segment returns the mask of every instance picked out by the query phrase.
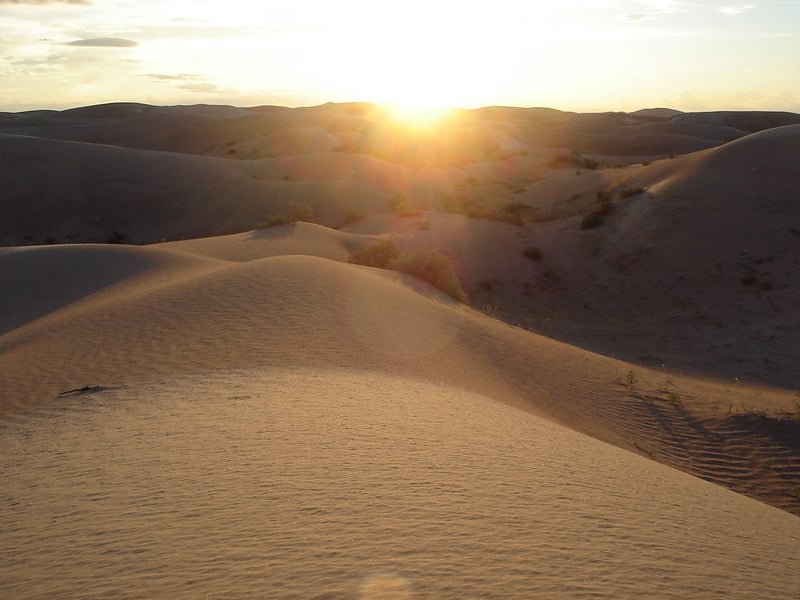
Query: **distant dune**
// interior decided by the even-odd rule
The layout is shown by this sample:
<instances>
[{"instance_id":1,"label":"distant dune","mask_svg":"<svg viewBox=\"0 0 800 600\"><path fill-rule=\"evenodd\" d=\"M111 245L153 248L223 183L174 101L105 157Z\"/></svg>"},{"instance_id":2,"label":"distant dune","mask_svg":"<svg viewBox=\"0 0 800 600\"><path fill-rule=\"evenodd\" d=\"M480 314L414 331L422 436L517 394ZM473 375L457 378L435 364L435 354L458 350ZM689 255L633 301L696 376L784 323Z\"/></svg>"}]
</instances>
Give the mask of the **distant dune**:
<instances>
[{"instance_id":1,"label":"distant dune","mask_svg":"<svg viewBox=\"0 0 800 600\"><path fill-rule=\"evenodd\" d=\"M0 260L0 471L5 475L0 522L9 559L0 563L2 597L281 596L314 597L791 597L800 587L800 400L797 394L800 267L800 116L787 113L687 113L659 108L627 113L576 114L541 108L493 107L456 111L433 128L407 129L370 103L330 104L310 108L165 107L120 103L79 109L0 114ZM433 286L443 269L455 274L469 301L462 305ZM351 264L352 254L372 252L386 269Z\"/></svg>"}]
</instances>

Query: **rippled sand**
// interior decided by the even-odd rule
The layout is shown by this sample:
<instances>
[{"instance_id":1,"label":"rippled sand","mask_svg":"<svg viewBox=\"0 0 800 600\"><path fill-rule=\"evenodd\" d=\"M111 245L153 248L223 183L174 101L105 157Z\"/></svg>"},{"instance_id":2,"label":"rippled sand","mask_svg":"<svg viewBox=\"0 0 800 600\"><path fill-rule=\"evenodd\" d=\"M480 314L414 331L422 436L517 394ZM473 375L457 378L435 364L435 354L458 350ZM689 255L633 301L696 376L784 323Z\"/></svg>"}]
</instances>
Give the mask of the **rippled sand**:
<instances>
[{"instance_id":1,"label":"rippled sand","mask_svg":"<svg viewBox=\"0 0 800 600\"><path fill-rule=\"evenodd\" d=\"M345 371L259 369L208 373L151 383L107 388L63 396L2 425L0 520L5 555L0 564L0 595L7 598L234 597L395 597L790 598L800 589L800 518L473 393L450 387L380 374Z\"/></svg>"}]
</instances>

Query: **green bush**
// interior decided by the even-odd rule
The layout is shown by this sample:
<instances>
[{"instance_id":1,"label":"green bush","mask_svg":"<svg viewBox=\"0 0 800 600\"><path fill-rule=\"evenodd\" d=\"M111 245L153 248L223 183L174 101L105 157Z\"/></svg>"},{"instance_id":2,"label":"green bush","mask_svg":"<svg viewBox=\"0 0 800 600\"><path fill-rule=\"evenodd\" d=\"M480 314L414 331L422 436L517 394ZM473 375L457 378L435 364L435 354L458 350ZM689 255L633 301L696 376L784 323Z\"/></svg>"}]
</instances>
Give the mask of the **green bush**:
<instances>
[{"instance_id":1,"label":"green bush","mask_svg":"<svg viewBox=\"0 0 800 600\"><path fill-rule=\"evenodd\" d=\"M444 255L436 251L425 248L417 248L409 250L401 250L392 240L384 239L375 242L350 255L347 262L368 266L393 270L409 275L426 282L458 301L463 303L467 303L467 297L454 271L452 261Z\"/></svg>"},{"instance_id":2,"label":"green bush","mask_svg":"<svg viewBox=\"0 0 800 600\"><path fill-rule=\"evenodd\" d=\"M266 219L257 225L256 229L264 229L277 226L293 224L299 221L309 222L313 222L314 218L314 213L313 208L305 204L292 204L287 212L271 216Z\"/></svg>"}]
</instances>

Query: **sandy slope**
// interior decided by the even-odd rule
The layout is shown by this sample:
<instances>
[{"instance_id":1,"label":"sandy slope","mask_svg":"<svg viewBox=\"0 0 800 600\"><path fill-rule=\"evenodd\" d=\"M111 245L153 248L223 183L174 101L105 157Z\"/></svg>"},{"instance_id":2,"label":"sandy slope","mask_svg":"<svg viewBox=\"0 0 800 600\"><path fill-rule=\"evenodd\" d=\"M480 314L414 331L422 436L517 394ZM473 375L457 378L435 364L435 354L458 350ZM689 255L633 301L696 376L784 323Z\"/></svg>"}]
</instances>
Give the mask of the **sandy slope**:
<instances>
[{"instance_id":1,"label":"sandy slope","mask_svg":"<svg viewBox=\"0 0 800 600\"><path fill-rule=\"evenodd\" d=\"M458 598L470 597L603 598L789 598L798 590L800 519L460 388L378 373L296 369L218 372L68 397L49 409L2 430L4 492L0 520L10 558L0 564L0 589L6 597L193 597Z\"/></svg>"},{"instance_id":2,"label":"sandy slope","mask_svg":"<svg viewBox=\"0 0 800 600\"><path fill-rule=\"evenodd\" d=\"M376 120L370 105L332 105L310 109L119 105L0 116L0 129L53 139L0 134L0 151L10 158L0 184L0 237L6 241L105 239L114 230L138 242L239 231L244 233L137 247L75 245L0 249L0 469L5 483L0 520L15 557L0 564L0 593L13 596L161 595L193 597L203 593L353 596L385 584L423 596L788 597L797 589L798 518L724 489L730 489L800 515L800 422L794 416L797 367L800 213L796 198L800 125L745 134L792 121L792 114L571 114L548 110L496 107L460 113L449 138L406 136ZM345 264L348 255L382 234L395 235L401 244L431 246L451 256L475 306L500 315L516 328L451 302L422 283L396 274ZM524 226L427 211L407 217L386 213L387 200L398 193L414 206L461 201L499 210L522 201L528 214L562 218ZM362 214L342 231L305 223L252 232L253 224L293 202L311 203L324 224L337 226ZM602 150L611 169L553 168L551 161L573 148ZM615 196L615 205L597 230L578 227L601 189ZM665 154L678 140L685 150L721 146L646 164L635 153ZM637 362L636 366L533 334L527 328ZM744 384L748 377L785 386L781 389ZM647 191L621 199L618 193L638 186ZM543 253L538 261L523 255L533 245ZM719 378L676 375L676 369Z\"/></svg>"},{"instance_id":3,"label":"sandy slope","mask_svg":"<svg viewBox=\"0 0 800 600\"><path fill-rule=\"evenodd\" d=\"M293 225L276 227L232 235L201 238L156 244L152 248L173 249L185 253L236 262L243 262L270 257L292 255L304 255L320 257L344 262L354 252L373 242L376 236L360 235L333 230L315 224L299 222Z\"/></svg>"},{"instance_id":4,"label":"sandy slope","mask_svg":"<svg viewBox=\"0 0 800 600\"><path fill-rule=\"evenodd\" d=\"M800 468L794 422L762 424L760 417L727 415L728 405L751 406L777 414L792 410L791 394L739 386L716 385L636 368L636 386L628 391L623 385L630 366L555 342L486 318L476 312L416 293L397 275L312 257L290 256L261 259L187 273L187 277L122 296L91 295L51 316L6 333L0 340L4 354L0 374L5 382L4 409L10 415L55 398L61 392L83 386L145 380L214 369L302 366L327 369L364 369L443 382L522 407L599 438L649 456L791 510L798 510L794 487Z\"/></svg>"}]
</instances>

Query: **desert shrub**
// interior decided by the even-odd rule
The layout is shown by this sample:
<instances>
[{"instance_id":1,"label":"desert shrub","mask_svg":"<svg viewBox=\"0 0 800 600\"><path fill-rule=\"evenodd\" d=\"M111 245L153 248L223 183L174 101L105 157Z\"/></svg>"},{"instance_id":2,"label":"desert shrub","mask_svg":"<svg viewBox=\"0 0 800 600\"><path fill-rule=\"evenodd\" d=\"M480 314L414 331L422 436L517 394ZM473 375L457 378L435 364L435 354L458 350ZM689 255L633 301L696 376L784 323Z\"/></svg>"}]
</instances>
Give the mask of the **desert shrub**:
<instances>
[{"instance_id":1,"label":"desert shrub","mask_svg":"<svg viewBox=\"0 0 800 600\"><path fill-rule=\"evenodd\" d=\"M524 255L528 258L534 260L540 260L544 257L541 249L535 246L528 246L524 251Z\"/></svg>"},{"instance_id":2,"label":"desert shrub","mask_svg":"<svg viewBox=\"0 0 800 600\"><path fill-rule=\"evenodd\" d=\"M420 211L411 207L406 197L402 194L397 194L388 200L388 210L402 217L411 217L419 215Z\"/></svg>"},{"instance_id":3,"label":"desert shrub","mask_svg":"<svg viewBox=\"0 0 800 600\"><path fill-rule=\"evenodd\" d=\"M467 218L481 219L505 222L520 227L525 224L525 220L519 212L508 212L504 209L500 209L489 207L472 205L465 208L462 212Z\"/></svg>"},{"instance_id":4,"label":"desert shrub","mask_svg":"<svg viewBox=\"0 0 800 600\"><path fill-rule=\"evenodd\" d=\"M364 215L357 211L352 210L345 213L343 226L355 223L363 219Z\"/></svg>"},{"instance_id":5,"label":"desert shrub","mask_svg":"<svg viewBox=\"0 0 800 600\"><path fill-rule=\"evenodd\" d=\"M256 229L265 229L270 227L293 224L299 221L313 222L314 218L314 213L313 208L305 204L292 204L287 212L270 216L266 219L257 225Z\"/></svg>"},{"instance_id":6,"label":"desert shrub","mask_svg":"<svg viewBox=\"0 0 800 600\"><path fill-rule=\"evenodd\" d=\"M611 211L613 207L613 198L606 192L602 190L597 192L596 196L597 212L604 215Z\"/></svg>"},{"instance_id":7,"label":"desert shrub","mask_svg":"<svg viewBox=\"0 0 800 600\"><path fill-rule=\"evenodd\" d=\"M747 275L747 276L742 277L740 281L742 285L747 286L751 286L755 284L757 280L755 276L751 275Z\"/></svg>"},{"instance_id":8,"label":"desert shrub","mask_svg":"<svg viewBox=\"0 0 800 600\"><path fill-rule=\"evenodd\" d=\"M112 231L112 232L107 241L108 244L121 244L125 243L126 239L127 239L124 233L117 231Z\"/></svg>"},{"instance_id":9,"label":"desert shrub","mask_svg":"<svg viewBox=\"0 0 800 600\"><path fill-rule=\"evenodd\" d=\"M598 168L599 164L598 162L592 159L588 158L584 158L583 161L586 168L591 170L595 170Z\"/></svg>"},{"instance_id":10,"label":"desert shrub","mask_svg":"<svg viewBox=\"0 0 800 600\"><path fill-rule=\"evenodd\" d=\"M441 253L428 249L417 248L409 251L403 252L393 261L392 268L398 271L425 281L456 300L463 303L467 303L467 297L455 273L451 260Z\"/></svg>"},{"instance_id":11,"label":"desert shrub","mask_svg":"<svg viewBox=\"0 0 800 600\"><path fill-rule=\"evenodd\" d=\"M426 220L421 220L416 223L418 229L421 230L429 230L431 226L430 221Z\"/></svg>"},{"instance_id":12,"label":"desert shrub","mask_svg":"<svg viewBox=\"0 0 800 600\"><path fill-rule=\"evenodd\" d=\"M347 262L368 266L394 270L414 277L430 284L451 297L466 304L467 297L455 273L451 260L444 255L431 249L419 248L408 250L401 250L391 239L383 239L375 242L350 255Z\"/></svg>"},{"instance_id":13,"label":"desert shrub","mask_svg":"<svg viewBox=\"0 0 800 600\"><path fill-rule=\"evenodd\" d=\"M602 213L598 212L592 212L584 217L580 225L580 229L583 230L593 229L598 227L602 224L603 220Z\"/></svg>"},{"instance_id":14,"label":"desert shrub","mask_svg":"<svg viewBox=\"0 0 800 600\"><path fill-rule=\"evenodd\" d=\"M620 198L626 198L638 195L644 193L647 189L640 187L636 187L632 188L628 188L621 190L619 194Z\"/></svg>"},{"instance_id":15,"label":"desert shrub","mask_svg":"<svg viewBox=\"0 0 800 600\"><path fill-rule=\"evenodd\" d=\"M518 214L531 207L527 204L519 201L515 201L505 205L503 208L504 211L509 214Z\"/></svg>"},{"instance_id":16,"label":"desert shrub","mask_svg":"<svg viewBox=\"0 0 800 600\"><path fill-rule=\"evenodd\" d=\"M348 257L348 262L361 265L380 268L389 269L394 261L400 254L400 250L393 240L387 239L382 239L368 245L353 253Z\"/></svg>"}]
</instances>

